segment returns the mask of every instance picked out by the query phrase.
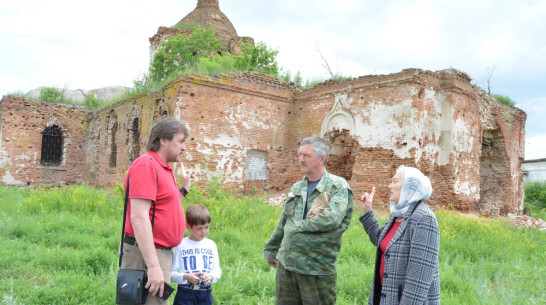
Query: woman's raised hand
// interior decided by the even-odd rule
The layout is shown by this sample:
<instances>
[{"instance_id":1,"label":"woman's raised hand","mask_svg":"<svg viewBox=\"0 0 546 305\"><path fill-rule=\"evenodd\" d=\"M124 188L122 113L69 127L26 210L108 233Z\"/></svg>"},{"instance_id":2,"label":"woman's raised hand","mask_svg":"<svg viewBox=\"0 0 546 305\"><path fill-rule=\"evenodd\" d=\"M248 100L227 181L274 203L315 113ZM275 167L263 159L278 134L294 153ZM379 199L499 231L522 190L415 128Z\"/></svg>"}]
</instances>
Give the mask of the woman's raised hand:
<instances>
[{"instance_id":1,"label":"woman's raised hand","mask_svg":"<svg viewBox=\"0 0 546 305\"><path fill-rule=\"evenodd\" d=\"M375 192L375 187L372 187L371 193L366 192L362 195L361 200L357 205L363 209L365 213L372 209L373 199Z\"/></svg>"}]
</instances>

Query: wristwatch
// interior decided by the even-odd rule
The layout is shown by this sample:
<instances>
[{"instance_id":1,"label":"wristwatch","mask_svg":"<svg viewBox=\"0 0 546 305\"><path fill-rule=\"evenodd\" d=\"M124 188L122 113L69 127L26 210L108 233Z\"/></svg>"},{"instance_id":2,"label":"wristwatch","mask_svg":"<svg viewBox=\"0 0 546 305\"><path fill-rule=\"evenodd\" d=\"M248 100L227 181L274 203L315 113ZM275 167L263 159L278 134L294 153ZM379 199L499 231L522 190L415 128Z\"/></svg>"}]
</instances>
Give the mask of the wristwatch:
<instances>
[{"instance_id":1,"label":"wristwatch","mask_svg":"<svg viewBox=\"0 0 546 305\"><path fill-rule=\"evenodd\" d=\"M179 190L183 195L185 198L189 192L190 191L186 190L182 185L179 189Z\"/></svg>"}]
</instances>

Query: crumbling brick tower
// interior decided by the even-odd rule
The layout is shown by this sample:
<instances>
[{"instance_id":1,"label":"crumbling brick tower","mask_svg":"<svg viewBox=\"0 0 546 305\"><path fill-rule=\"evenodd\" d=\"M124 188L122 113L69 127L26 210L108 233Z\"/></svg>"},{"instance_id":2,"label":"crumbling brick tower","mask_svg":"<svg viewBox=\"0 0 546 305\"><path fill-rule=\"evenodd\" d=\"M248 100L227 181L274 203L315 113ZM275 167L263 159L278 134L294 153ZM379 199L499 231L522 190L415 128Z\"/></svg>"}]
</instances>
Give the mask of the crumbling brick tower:
<instances>
[{"instance_id":1,"label":"crumbling brick tower","mask_svg":"<svg viewBox=\"0 0 546 305\"><path fill-rule=\"evenodd\" d=\"M206 27L209 23L215 30L215 35L219 38L222 45L222 50L230 53L239 50L240 42L254 43L253 39L249 37L239 37L235 28L229 19L219 8L219 0L198 0L196 8L172 27L168 27L160 26L156 34L149 39L150 43L150 64L152 63L154 54L158 49L161 42L179 34L182 35L191 35L192 30L192 26L196 26Z\"/></svg>"}]
</instances>

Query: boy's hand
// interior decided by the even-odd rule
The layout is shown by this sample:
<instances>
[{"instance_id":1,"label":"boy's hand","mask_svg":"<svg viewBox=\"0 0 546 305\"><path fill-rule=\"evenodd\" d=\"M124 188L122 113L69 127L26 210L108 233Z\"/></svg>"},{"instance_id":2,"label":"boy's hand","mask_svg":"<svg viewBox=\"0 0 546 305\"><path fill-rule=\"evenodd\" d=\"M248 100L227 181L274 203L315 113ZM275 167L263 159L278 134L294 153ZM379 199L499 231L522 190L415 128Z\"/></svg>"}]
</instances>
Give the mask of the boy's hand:
<instances>
[{"instance_id":1,"label":"boy's hand","mask_svg":"<svg viewBox=\"0 0 546 305\"><path fill-rule=\"evenodd\" d=\"M200 278L201 278L201 279L204 283L205 284L210 284L212 282L213 278L212 274L208 273L203 273Z\"/></svg>"},{"instance_id":2,"label":"boy's hand","mask_svg":"<svg viewBox=\"0 0 546 305\"><path fill-rule=\"evenodd\" d=\"M201 279L200 277L201 273L193 273L189 274L185 274L184 276L184 279L188 281L192 284L195 285L199 284L199 283Z\"/></svg>"}]
</instances>

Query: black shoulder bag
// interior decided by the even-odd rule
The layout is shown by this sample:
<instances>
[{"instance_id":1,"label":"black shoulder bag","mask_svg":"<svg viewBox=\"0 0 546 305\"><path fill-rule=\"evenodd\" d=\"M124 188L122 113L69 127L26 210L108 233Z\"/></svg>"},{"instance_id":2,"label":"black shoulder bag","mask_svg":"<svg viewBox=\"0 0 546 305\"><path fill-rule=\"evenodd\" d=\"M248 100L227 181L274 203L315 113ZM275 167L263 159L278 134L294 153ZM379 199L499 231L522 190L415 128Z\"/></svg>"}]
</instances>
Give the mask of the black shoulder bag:
<instances>
[{"instance_id":1,"label":"black shoulder bag","mask_svg":"<svg viewBox=\"0 0 546 305\"><path fill-rule=\"evenodd\" d=\"M116 304L125 305L145 304L148 290L145 287L147 280L147 276L146 271L142 270L126 269L120 269L117 276L116 295ZM119 267L121 267L123 253L124 235L126 220L129 191L129 178L127 181L127 188L125 194L125 199L124 212L119 259ZM153 204L153 212L151 224L153 231L153 227L155 216L155 204Z\"/></svg>"}]
</instances>

